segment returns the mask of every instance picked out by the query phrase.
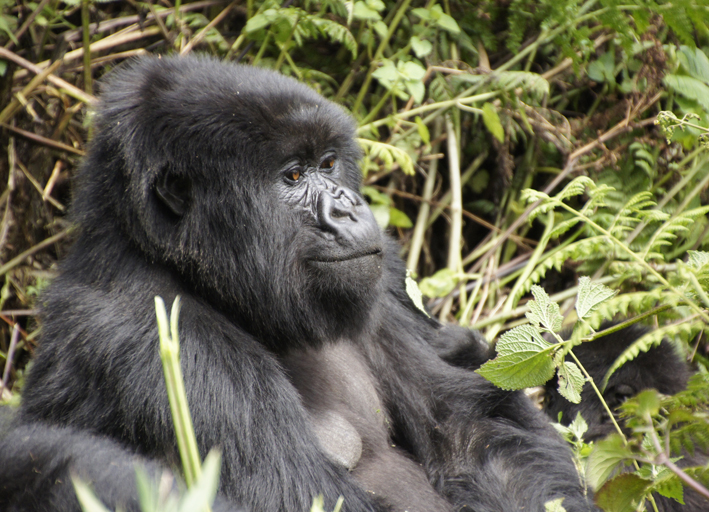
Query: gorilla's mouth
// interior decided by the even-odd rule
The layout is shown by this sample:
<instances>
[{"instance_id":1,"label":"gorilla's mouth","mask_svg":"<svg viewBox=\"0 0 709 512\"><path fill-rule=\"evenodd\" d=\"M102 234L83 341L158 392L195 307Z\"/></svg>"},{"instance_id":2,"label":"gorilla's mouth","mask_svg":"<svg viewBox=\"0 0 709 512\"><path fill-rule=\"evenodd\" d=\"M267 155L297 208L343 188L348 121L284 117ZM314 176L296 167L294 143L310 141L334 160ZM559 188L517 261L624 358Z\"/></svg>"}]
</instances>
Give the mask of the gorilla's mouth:
<instances>
[{"instance_id":1,"label":"gorilla's mouth","mask_svg":"<svg viewBox=\"0 0 709 512\"><path fill-rule=\"evenodd\" d=\"M367 251L360 251L341 255L323 256L314 257L309 259L311 262L318 263L336 263L349 261L370 256L375 256L382 257L382 248L375 248Z\"/></svg>"}]
</instances>

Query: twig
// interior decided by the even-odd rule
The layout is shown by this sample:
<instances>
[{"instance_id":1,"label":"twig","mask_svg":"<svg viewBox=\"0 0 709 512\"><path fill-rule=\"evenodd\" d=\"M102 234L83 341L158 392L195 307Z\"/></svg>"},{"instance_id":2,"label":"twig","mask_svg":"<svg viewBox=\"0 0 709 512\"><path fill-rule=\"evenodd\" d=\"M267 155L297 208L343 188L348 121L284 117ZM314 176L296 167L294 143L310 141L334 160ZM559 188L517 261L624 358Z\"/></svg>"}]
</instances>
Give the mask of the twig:
<instances>
[{"instance_id":1,"label":"twig","mask_svg":"<svg viewBox=\"0 0 709 512\"><path fill-rule=\"evenodd\" d=\"M5 123L0 123L1 126L11 131L41 144L57 149L73 153L82 156L86 153L85 152L68 145L22 129L14 127Z\"/></svg>"},{"instance_id":2,"label":"twig","mask_svg":"<svg viewBox=\"0 0 709 512\"><path fill-rule=\"evenodd\" d=\"M28 257L45 248L61 240L67 236L72 228L68 228L46 239L25 251L0 267L0 276L4 275L9 271L24 261Z\"/></svg>"},{"instance_id":3,"label":"twig","mask_svg":"<svg viewBox=\"0 0 709 512\"><path fill-rule=\"evenodd\" d=\"M18 341L20 332L18 323L15 321L11 335L11 339L8 351L6 357L6 362L4 368L2 380L0 384L0 399L1 399L6 388L9 378L10 371L12 366L12 361L14 356L14 352Z\"/></svg>"},{"instance_id":4,"label":"twig","mask_svg":"<svg viewBox=\"0 0 709 512\"><path fill-rule=\"evenodd\" d=\"M59 88L64 90L68 94L78 100L88 104L93 104L96 100L95 96L87 94L79 88L52 74L48 74L47 80ZM0 58L7 59L36 74L42 74L42 68L30 62L4 47L0 47ZM48 67L48 63L43 67Z\"/></svg>"},{"instance_id":5,"label":"twig","mask_svg":"<svg viewBox=\"0 0 709 512\"><path fill-rule=\"evenodd\" d=\"M207 32L213 28L224 19L224 18L236 4L236 0L230 4L224 9L207 25L196 34L185 46L180 52L180 55L184 55L190 52L194 46L200 42L206 36Z\"/></svg>"}]
</instances>

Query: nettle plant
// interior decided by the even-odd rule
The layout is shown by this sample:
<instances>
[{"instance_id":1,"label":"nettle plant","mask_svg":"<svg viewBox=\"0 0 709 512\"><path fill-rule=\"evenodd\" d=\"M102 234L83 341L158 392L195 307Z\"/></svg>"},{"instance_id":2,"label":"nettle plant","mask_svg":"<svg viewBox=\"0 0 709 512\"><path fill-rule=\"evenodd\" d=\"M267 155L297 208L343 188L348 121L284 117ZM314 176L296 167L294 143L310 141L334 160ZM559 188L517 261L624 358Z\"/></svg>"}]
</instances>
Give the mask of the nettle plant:
<instances>
[{"instance_id":1,"label":"nettle plant","mask_svg":"<svg viewBox=\"0 0 709 512\"><path fill-rule=\"evenodd\" d=\"M704 485L709 478L709 467L678 467L675 463L681 450L693 455L696 446L706 451L709 446L709 424L706 411L709 404L709 377L703 365L691 380L688 389L671 397L666 397L653 390L645 391L621 406L626 429L620 428L602 394L610 376L624 364L667 338L682 345L699 334L709 330L709 252L688 251L688 260L662 265L662 249L668 246L696 220L709 212L709 207L686 209L670 214L659 210L648 191L635 195L613 213L604 200L614 189L606 185L598 185L586 177L577 177L553 198L539 191L526 190L523 194L525 201L537 204L530 218L542 215L548 224L541 245L581 224L588 237L561 247L553 256L541 261L525 280L526 285L516 286L512 292L521 295L530 289L534 299L527 303L527 324L517 326L503 334L496 343L497 356L476 371L502 389L520 389L543 385L557 374L560 394L570 402L580 403L582 387L588 382L605 408L617 432L591 447L582 440L588 427L580 415L567 427L557 425L560 431L573 447L580 476L584 482L597 490L597 503L606 510L637 510L647 499L656 511L653 492L683 502L683 486L690 486L704 495L709 495ZM579 278L574 308L577 319L568 340L561 336L563 318L560 308L536 282L550 268L574 255L581 260L593 253L595 258L609 261L608 273L618 280L641 279L648 291L621 294L588 277ZM651 317L661 317L664 324L636 340L618 357L601 382L595 382L574 354L574 348ZM630 318L605 329L596 331L601 322L618 315ZM583 194L589 198L579 209L569 206ZM558 224L554 224L556 210L566 211Z\"/></svg>"}]
</instances>

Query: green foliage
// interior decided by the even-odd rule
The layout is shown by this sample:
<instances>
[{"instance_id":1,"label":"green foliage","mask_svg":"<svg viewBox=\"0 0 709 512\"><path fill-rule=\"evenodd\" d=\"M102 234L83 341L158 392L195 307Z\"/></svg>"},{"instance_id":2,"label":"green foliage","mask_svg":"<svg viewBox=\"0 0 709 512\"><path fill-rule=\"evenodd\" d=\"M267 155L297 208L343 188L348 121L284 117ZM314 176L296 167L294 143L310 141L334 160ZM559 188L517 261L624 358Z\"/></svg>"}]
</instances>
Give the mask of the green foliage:
<instances>
[{"instance_id":1,"label":"green foliage","mask_svg":"<svg viewBox=\"0 0 709 512\"><path fill-rule=\"evenodd\" d=\"M443 320L479 325L491 339L504 331L497 362L486 370L509 388L541 381L556 371L565 397L576 401L586 375L573 359L573 347L603 333L594 333L603 320L623 316L650 321L660 329L630 346L615 365L628 361L666 335L704 369L709 305L709 248L706 189L709 184L709 32L709 10L702 1L608 0L402 0L253 0L202 7L190 0L179 2L177 13L159 4L107 3L102 0L88 3L92 50L87 60L96 79L136 51L197 51L276 70L299 79L350 111L359 128L366 196L380 225L400 237L404 252L413 252L427 307ZM66 248L52 237L67 224L59 207L78 161L76 153L44 144L47 139L81 151L87 139L89 88L78 55L83 43L74 0L43 5L27 0L0 2L0 45L42 68L62 57L65 63L53 75L68 81L61 86L47 77L32 85L34 74L8 60L0 60L0 75L7 79L0 122L39 135L32 140L17 136L3 146L5 168L0 227L0 307L7 322L20 320L21 334L13 364L27 360L40 329L33 319L38 291L53 274L55 260ZM610 481L597 495L608 510L623 510L654 492L681 499L677 475L665 464L637 460L640 448L651 451L647 435L636 445L632 435L628 452L608 448L618 462L633 460L638 464L637 474ZM662 442L669 438L672 457L709 439L693 407L676 405L670 414L663 404L652 422ZM454 150L460 164L461 204L454 203L448 156ZM2 400L17 401L24 369L13 368ZM557 337L560 318L576 327L569 341ZM708 384L698 379L688 400L700 402ZM708 471L685 467L685 473L706 484ZM1 326L0 347L8 347L13 326ZM407 287L420 308L424 306L408 280ZM548 503L547 510L560 510L564 503ZM588 450L571 436L574 450Z\"/></svg>"}]
</instances>

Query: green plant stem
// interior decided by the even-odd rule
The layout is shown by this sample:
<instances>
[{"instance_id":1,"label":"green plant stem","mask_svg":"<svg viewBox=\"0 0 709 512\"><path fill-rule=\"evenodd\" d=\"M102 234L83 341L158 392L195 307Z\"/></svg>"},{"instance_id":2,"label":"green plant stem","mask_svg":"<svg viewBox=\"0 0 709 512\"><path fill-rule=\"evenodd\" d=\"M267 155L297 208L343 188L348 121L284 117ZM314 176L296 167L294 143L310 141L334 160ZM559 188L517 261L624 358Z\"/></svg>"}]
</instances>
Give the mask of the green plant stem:
<instances>
[{"instance_id":1,"label":"green plant stem","mask_svg":"<svg viewBox=\"0 0 709 512\"><path fill-rule=\"evenodd\" d=\"M160 356L163 363L167 392L170 404L176 437L188 488L194 486L201 474L201 464L192 422L189 410L179 358L179 344L178 323L180 304L179 296L174 299L169 323L164 302L161 297L155 296L155 305L160 343Z\"/></svg>"},{"instance_id":2,"label":"green plant stem","mask_svg":"<svg viewBox=\"0 0 709 512\"><path fill-rule=\"evenodd\" d=\"M660 458L653 463L664 465L677 476L689 487L704 497L709 499L709 490L698 482L685 473L682 469L675 465L671 460L669 456L662 448L654 428L652 417L646 413L645 415L645 419L649 427L648 429L648 433L653 444L658 453L658 458Z\"/></svg>"},{"instance_id":3,"label":"green plant stem","mask_svg":"<svg viewBox=\"0 0 709 512\"><path fill-rule=\"evenodd\" d=\"M424 186L422 200L417 217L410 244L407 262L407 268L413 271L416 271L427 225L427 221L430 211L430 203L435 185L438 168L439 159L436 158L430 161L428 172ZM436 141L431 148L431 153L435 155L439 152L440 144L439 140L442 130L442 123L438 120L434 125L433 134L433 140Z\"/></svg>"},{"instance_id":4,"label":"green plant stem","mask_svg":"<svg viewBox=\"0 0 709 512\"><path fill-rule=\"evenodd\" d=\"M664 286L682 300L686 300L683 294L673 286L660 274L642 258L605 229L586 216L568 206L561 201L552 199L553 203L558 205L601 233L614 243L620 249L644 268ZM686 301L686 304L707 323L709 324L709 314L691 301Z\"/></svg>"},{"instance_id":5,"label":"green plant stem","mask_svg":"<svg viewBox=\"0 0 709 512\"><path fill-rule=\"evenodd\" d=\"M398 9L388 29L386 37L382 40L373 57L371 60L371 64L359 93L352 108L352 112L357 112L359 109L372 81L373 73L376 69L383 54L388 45L390 39L398 27L401 20L412 1L413 0L404 0Z\"/></svg>"},{"instance_id":6,"label":"green plant stem","mask_svg":"<svg viewBox=\"0 0 709 512\"><path fill-rule=\"evenodd\" d=\"M498 322L507 320L511 318L517 318L529 311L529 307L527 304L520 306L509 312L504 312L492 315L470 326L471 328L479 330L483 328ZM550 296L550 300L557 303L573 297L578 293L578 286L574 286L566 290ZM619 279L615 276L605 276L593 282L605 284L610 283Z\"/></svg>"},{"instance_id":7,"label":"green plant stem","mask_svg":"<svg viewBox=\"0 0 709 512\"><path fill-rule=\"evenodd\" d=\"M587 381L591 386L594 391L601 402L617 432L622 438L625 445L629 444L623 431L615 419L613 412L608 405L603 397L602 393L596 385L593 379L581 363L573 352L573 349L568 353L585 376Z\"/></svg>"},{"instance_id":8,"label":"green plant stem","mask_svg":"<svg viewBox=\"0 0 709 512\"><path fill-rule=\"evenodd\" d=\"M92 77L91 62L90 39L90 12L89 10L90 0L82 0L81 9L82 28L83 52L84 89L87 94L92 94Z\"/></svg>"}]
</instances>

